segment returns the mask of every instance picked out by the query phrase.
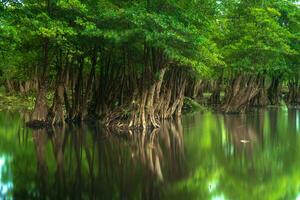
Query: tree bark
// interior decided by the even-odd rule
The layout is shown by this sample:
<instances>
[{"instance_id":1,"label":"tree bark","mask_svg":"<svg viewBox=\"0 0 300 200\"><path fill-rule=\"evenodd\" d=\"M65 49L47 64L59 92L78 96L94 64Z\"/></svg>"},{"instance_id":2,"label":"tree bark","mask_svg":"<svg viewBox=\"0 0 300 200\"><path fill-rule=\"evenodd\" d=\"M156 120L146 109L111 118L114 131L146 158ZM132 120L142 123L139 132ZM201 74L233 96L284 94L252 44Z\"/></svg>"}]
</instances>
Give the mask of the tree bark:
<instances>
[{"instance_id":1,"label":"tree bark","mask_svg":"<svg viewBox=\"0 0 300 200\"><path fill-rule=\"evenodd\" d=\"M272 80L271 84L268 90L268 98L271 105L279 105L281 100L281 85L280 78L278 75L277 77L273 77Z\"/></svg>"},{"instance_id":2,"label":"tree bark","mask_svg":"<svg viewBox=\"0 0 300 200\"><path fill-rule=\"evenodd\" d=\"M260 83L259 85L260 79L258 76L252 75L253 76L238 75L231 83L230 88L228 88L224 103L221 109L224 113L241 113L245 111L248 107L250 103L250 102L258 93L260 89Z\"/></svg>"},{"instance_id":3,"label":"tree bark","mask_svg":"<svg viewBox=\"0 0 300 200\"><path fill-rule=\"evenodd\" d=\"M31 117L31 121L34 122L40 122L45 123L47 119L48 110L47 99L46 97L47 93L47 74L49 62L49 57L48 59L49 53L49 39L47 38L45 38L43 42L43 52L44 54L42 66L42 73L40 77L39 83L39 87L37 93L34 110Z\"/></svg>"},{"instance_id":4,"label":"tree bark","mask_svg":"<svg viewBox=\"0 0 300 200\"><path fill-rule=\"evenodd\" d=\"M258 94L252 99L251 104L252 106L263 107L267 106L269 103L267 89L265 86L265 78L261 77L259 82L260 86Z\"/></svg>"},{"instance_id":5,"label":"tree bark","mask_svg":"<svg viewBox=\"0 0 300 200\"><path fill-rule=\"evenodd\" d=\"M300 90L298 78L297 76L294 80L292 80L288 83L289 91L288 95L287 96L287 103L290 105L299 105L300 103Z\"/></svg>"}]
</instances>

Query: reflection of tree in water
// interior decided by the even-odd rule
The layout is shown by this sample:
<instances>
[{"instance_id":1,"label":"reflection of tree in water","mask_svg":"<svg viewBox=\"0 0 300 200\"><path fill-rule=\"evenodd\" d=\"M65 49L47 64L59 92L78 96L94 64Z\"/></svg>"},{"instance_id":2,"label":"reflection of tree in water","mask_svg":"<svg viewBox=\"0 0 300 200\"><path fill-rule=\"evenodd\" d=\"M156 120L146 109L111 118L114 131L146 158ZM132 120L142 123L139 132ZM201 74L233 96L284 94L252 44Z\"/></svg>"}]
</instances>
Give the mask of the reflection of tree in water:
<instances>
[{"instance_id":1,"label":"reflection of tree in water","mask_svg":"<svg viewBox=\"0 0 300 200\"><path fill-rule=\"evenodd\" d=\"M259 110L258 113L245 115L229 116L224 116L224 124L227 130L230 140L228 144L233 146L234 150L232 155L217 155L222 167L224 171L220 179L220 189L230 199L295 199L298 189L293 186L299 184L298 180L299 174L296 169L299 162L299 157L294 150L294 146L297 146L297 138L289 134L296 132L291 124L292 120L287 123L287 118L295 112L288 112L277 109L269 109L267 110ZM240 140L246 140L250 142L244 143ZM286 192L288 188L289 192Z\"/></svg>"},{"instance_id":2,"label":"reflection of tree in water","mask_svg":"<svg viewBox=\"0 0 300 200\"><path fill-rule=\"evenodd\" d=\"M40 193L40 197L45 199L47 187L47 178L48 170L47 161L45 155L45 151L47 140L47 135L45 131L46 130L36 130L32 133L33 135L33 139L35 147L36 152L37 164L37 172L38 185L37 183Z\"/></svg>"},{"instance_id":3,"label":"reflection of tree in water","mask_svg":"<svg viewBox=\"0 0 300 200\"><path fill-rule=\"evenodd\" d=\"M36 151L38 183L38 198L44 199L47 196L52 199L64 199L68 197L71 199L133 199L160 199L160 186L166 182L175 180L183 177L184 173L183 158L184 160L183 131L180 121L174 122L165 122L161 129L156 129L149 132L140 132L136 130L132 131L127 134L115 133L108 137L106 132L97 126L91 128L84 125L78 127L56 128L46 132L45 130L37 130L33 131L33 138Z\"/></svg>"},{"instance_id":4,"label":"reflection of tree in water","mask_svg":"<svg viewBox=\"0 0 300 200\"><path fill-rule=\"evenodd\" d=\"M227 129L231 143L228 144L233 145L233 152L231 152L235 155L244 152L246 153L248 157L251 157L255 145L259 138L259 134L255 128L253 128L253 124L246 120L245 116L241 115L231 115L227 116L224 116L224 120L225 126Z\"/></svg>"},{"instance_id":5,"label":"reflection of tree in water","mask_svg":"<svg viewBox=\"0 0 300 200\"><path fill-rule=\"evenodd\" d=\"M293 109L291 108L287 110L287 113L288 117L286 121L287 121L287 127L288 125L290 132L288 133L294 136L296 136L300 131L300 110L298 109Z\"/></svg>"},{"instance_id":6,"label":"reflection of tree in water","mask_svg":"<svg viewBox=\"0 0 300 200\"><path fill-rule=\"evenodd\" d=\"M143 132L140 136L140 133L132 132L130 133L134 150L131 157L138 157L138 159L148 170L150 172L161 181L165 179L169 180L174 178L177 179L183 176L183 167L184 149L183 144L183 131L182 126L179 120L173 123L167 121L163 124L162 128L153 130L150 134ZM163 172L162 169L162 165L166 166L167 171Z\"/></svg>"},{"instance_id":7,"label":"reflection of tree in water","mask_svg":"<svg viewBox=\"0 0 300 200\"><path fill-rule=\"evenodd\" d=\"M59 128L48 131L32 132L19 125L19 121L15 121L14 126L5 123L8 117L4 117L1 125L6 134L1 135L2 147L7 152L12 152L13 160L11 167L13 178L13 196L17 199L42 199L47 196L51 199L112 199L158 199L162 198L175 199L234 199L295 199L299 191L299 176L300 154L298 153L300 138L297 126L299 110L268 109L257 114L250 113L243 117L237 118L211 114L190 116L195 123L185 123L190 118L184 118L184 123L188 134L185 135L185 148L183 145L181 125L177 123L165 123L161 130L157 130L143 134L138 131L126 134L122 133L108 133L99 127L68 127L64 130ZM241 144L240 139L249 139L256 138L255 142ZM234 127L242 125L243 128L238 129Z\"/></svg>"}]
</instances>

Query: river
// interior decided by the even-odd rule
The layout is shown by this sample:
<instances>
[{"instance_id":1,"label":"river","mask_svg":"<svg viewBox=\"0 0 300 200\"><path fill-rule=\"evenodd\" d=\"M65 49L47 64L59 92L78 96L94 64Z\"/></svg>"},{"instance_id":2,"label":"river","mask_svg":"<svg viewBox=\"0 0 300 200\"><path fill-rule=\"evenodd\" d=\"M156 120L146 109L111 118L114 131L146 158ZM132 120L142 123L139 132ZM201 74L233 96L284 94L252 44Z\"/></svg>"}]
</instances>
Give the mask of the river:
<instances>
[{"instance_id":1,"label":"river","mask_svg":"<svg viewBox=\"0 0 300 200\"><path fill-rule=\"evenodd\" d=\"M110 132L97 125L70 126L45 130L32 130L25 127L23 121L27 116L21 112L0 112L0 199L128 199L171 199L236 200L277 200L282 199L300 200L300 194L300 127L300 110L295 108L289 109L283 107L254 110L244 115L225 115L208 112L185 115L181 120L165 121L160 129L150 131Z\"/></svg>"}]
</instances>

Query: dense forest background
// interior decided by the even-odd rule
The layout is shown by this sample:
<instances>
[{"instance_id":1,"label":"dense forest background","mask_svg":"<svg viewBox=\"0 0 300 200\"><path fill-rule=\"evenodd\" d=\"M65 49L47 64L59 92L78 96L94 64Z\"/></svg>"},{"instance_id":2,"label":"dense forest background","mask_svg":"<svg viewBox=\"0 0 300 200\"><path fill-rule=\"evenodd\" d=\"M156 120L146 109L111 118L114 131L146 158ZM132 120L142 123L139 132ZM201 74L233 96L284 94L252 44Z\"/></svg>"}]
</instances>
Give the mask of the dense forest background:
<instances>
[{"instance_id":1,"label":"dense forest background","mask_svg":"<svg viewBox=\"0 0 300 200\"><path fill-rule=\"evenodd\" d=\"M149 0L0 0L0 83L8 93L35 94L35 104L31 117L31 123L60 124L66 121L74 122L99 119L105 124L123 128L142 127L159 127L162 119L181 115L183 106L186 100L203 103L225 113L242 113L252 106L279 105L283 103L290 105L300 105L300 86L299 82L300 64L300 9L298 1L285 0ZM50 93L54 94L49 98Z\"/></svg>"}]
</instances>

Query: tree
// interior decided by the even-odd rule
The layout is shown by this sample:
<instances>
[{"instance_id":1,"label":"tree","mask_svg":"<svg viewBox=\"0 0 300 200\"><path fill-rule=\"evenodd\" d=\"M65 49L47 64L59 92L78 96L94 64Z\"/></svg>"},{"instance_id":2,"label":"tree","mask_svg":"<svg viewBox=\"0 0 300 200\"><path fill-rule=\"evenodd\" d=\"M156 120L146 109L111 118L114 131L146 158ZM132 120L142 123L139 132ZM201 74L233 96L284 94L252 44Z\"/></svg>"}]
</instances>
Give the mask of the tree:
<instances>
[{"instance_id":1,"label":"tree","mask_svg":"<svg viewBox=\"0 0 300 200\"><path fill-rule=\"evenodd\" d=\"M286 55L291 55L295 53L290 46L289 40L291 33L281 25L278 21L281 15L279 11L275 9L273 3L267 4L264 2L254 1L256 2L242 1L234 4L232 10L228 16L228 24L227 43L223 48L224 55L228 68L227 73L230 79L230 82L222 109L225 112L237 112L244 111L250 103L253 98L258 95L265 95L264 86L266 76L274 74L278 75L287 69L285 58Z\"/></svg>"}]
</instances>

